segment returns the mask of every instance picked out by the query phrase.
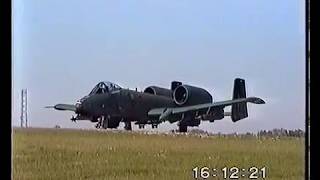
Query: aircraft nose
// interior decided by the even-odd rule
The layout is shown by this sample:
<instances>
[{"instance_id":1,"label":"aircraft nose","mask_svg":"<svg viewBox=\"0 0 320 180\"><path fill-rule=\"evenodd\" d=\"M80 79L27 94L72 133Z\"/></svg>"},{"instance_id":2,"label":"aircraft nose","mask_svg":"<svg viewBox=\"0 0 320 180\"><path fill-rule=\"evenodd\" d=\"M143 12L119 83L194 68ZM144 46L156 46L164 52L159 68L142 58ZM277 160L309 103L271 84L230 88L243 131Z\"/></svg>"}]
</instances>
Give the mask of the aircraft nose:
<instances>
[{"instance_id":1,"label":"aircraft nose","mask_svg":"<svg viewBox=\"0 0 320 180\"><path fill-rule=\"evenodd\" d=\"M75 105L76 109L76 113L80 113L82 109L82 104L79 102L78 101Z\"/></svg>"},{"instance_id":2,"label":"aircraft nose","mask_svg":"<svg viewBox=\"0 0 320 180\"><path fill-rule=\"evenodd\" d=\"M84 97L82 98L76 102L75 107L76 105L76 113L80 113L83 112L83 108L84 110L83 105L83 104L86 99L86 97Z\"/></svg>"}]
</instances>

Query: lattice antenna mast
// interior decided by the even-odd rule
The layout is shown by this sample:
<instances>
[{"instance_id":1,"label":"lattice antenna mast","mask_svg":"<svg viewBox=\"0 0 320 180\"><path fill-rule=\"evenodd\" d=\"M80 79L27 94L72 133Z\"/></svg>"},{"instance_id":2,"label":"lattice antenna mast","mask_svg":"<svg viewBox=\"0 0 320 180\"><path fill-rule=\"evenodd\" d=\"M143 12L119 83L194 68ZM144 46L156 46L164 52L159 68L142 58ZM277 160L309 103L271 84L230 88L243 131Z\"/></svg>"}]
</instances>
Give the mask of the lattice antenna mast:
<instances>
[{"instance_id":1,"label":"lattice antenna mast","mask_svg":"<svg viewBox=\"0 0 320 180\"><path fill-rule=\"evenodd\" d=\"M21 94L21 114L20 119L21 123L21 127L28 127L27 106L27 89L22 89Z\"/></svg>"}]
</instances>

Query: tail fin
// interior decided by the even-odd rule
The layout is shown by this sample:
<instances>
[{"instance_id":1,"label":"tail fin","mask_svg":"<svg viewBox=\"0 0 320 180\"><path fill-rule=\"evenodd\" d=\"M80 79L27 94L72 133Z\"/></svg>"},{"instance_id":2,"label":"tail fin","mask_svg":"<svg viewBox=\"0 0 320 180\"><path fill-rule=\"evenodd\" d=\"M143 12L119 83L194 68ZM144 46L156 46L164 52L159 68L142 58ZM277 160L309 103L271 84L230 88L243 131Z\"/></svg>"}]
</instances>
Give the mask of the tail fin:
<instances>
[{"instance_id":1,"label":"tail fin","mask_svg":"<svg viewBox=\"0 0 320 180\"><path fill-rule=\"evenodd\" d=\"M248 117L247 104L246 102L241 102L243 103L236 103L231 106L231 118L233 122L235 122L245 118ZM246 94L245 81L244 79L237 78L234 80L233 99L233 100L242 98L246 98Z\"/></svg>"},{"instance_id":2,"label":"tail fin","mask_svg":"<svg viewBox=\"0 0 320 180\"><path fill-rule=\"evenodd\" d=\"M182 85L182 82L176 81L172 81L171 84L171 90L174 91L174 89L177 89L175 88L179 86Z\"/></svg>"}]
</instances>

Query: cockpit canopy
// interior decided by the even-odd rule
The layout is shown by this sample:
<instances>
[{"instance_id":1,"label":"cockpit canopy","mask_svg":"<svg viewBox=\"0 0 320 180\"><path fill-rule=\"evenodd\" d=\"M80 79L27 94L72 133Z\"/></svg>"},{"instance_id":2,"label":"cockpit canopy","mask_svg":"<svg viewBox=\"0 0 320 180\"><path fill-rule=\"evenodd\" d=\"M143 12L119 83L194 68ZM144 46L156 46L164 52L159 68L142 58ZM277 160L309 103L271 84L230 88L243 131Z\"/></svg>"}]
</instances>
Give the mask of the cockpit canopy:
<instances>
[{"instance_id":1,"label":"cockpit canopy","mask_svg":"<svg viewBox=\"0 0 320 180\"><path fill-rule=\"evenodd\" d=\"M99 82L93 89L89 94L89 96L95 94L102 94L107 93L121 89L122 88L118 85L107 81L102 81L104 82Z\"/></svg>"}]
</instances>

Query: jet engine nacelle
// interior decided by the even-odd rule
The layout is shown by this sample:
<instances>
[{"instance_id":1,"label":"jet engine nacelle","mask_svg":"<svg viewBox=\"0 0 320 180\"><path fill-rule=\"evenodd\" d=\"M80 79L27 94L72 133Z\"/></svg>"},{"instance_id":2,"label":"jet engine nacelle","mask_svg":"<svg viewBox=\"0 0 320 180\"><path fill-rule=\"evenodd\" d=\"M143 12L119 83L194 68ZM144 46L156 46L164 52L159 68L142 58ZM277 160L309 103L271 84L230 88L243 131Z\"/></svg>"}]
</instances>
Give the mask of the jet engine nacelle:
<instances>
[{"instance_id":1,"label":"jet engine nacelle","mask_svg":"<svg viewBox=\"0 0 320 180\"><path fill-rule=\"evenodd\" d=\"M212 97L209 92L201 88L188 85L181 85L177 87L176 87L173 93L173 98L175 103L179 106L183 106L200 104L207 103L212 103L213 100Z\"/></svg>"},{"instance_id":2,"label":"jet engine nacelle","mask_svg":"<svg viewBox=\"0 0 320 180\"><path fill-rule=\"evenodd\" d=\"M151 86L147 87L144 91L144 93L148 93L150 94L163 96L172 98L170 97L172 97L172 91L169 89L164 88L155 86Z\"/></svg>"}]
</instances>

